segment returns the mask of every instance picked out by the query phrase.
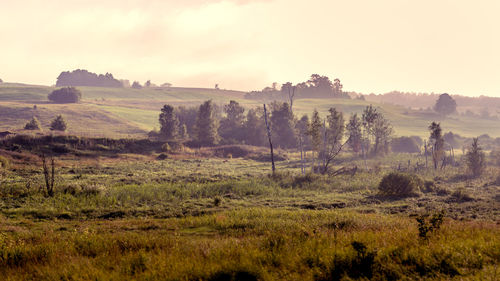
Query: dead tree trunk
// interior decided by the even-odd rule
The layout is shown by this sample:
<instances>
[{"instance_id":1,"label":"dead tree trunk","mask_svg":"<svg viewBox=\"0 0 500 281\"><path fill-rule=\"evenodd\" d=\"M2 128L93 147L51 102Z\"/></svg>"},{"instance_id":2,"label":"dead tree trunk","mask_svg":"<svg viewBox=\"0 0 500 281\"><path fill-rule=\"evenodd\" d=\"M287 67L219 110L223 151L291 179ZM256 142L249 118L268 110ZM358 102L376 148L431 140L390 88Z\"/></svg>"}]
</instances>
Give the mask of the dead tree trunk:
<instances>
[{"instance_id":1,"label":"dead tree trunk","mask_svg":"<svg viewBox=\"0 0 500 281\"><path fill-rule=\"evenodd\" d=\"M267 130L267 132L270 148L271 157L272 167L272 171L273 175L275 173L275 169L274 156L272 140L271 136L271 132L267 117L267 113L266 106L264 103L264 112L265 122Z\"/></svg>"},{"instance_id":2,"label":"dead tree trunk","mask_svg":"<svg viewBox=\"0 0 500 281\"><path fill-rule=\"evenodd\" d=\"M305 173L304 157L303 152L303 147L302 136L303 135L299 134L299 142L300 148L301 164L301 172L303 176Z\"/></svg>"},{"instance_id":3,"label":"dead tree trunk","mask_svg":"<svg viewBox=\"0 0 500 281\"><path fill-rule=\"evenodd\" d=\"M49 173L49 168L47 164L46 158L44 154L42 154L41 159L42 157L42 161L43 173L45 181L47 194L48 196L52 197L54 196L54 192L55 172L55 162L53 158L51 158L51 170Z\"/></svg>"}]
</instances>

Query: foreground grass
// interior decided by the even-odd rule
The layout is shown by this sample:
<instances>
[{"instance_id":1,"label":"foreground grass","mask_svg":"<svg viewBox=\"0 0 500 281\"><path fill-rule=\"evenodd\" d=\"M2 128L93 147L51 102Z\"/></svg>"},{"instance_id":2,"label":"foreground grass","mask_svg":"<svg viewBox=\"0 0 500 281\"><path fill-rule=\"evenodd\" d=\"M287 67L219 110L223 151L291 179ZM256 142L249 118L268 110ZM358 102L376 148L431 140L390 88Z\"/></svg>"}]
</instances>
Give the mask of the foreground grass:
<instances>
[{"instance_id":1,"label":"foreground grass","mask_svg":"<svg viewBox=\"0 0 500 281\"><path fill-rule=\"evenodd\" d=\"M126 279L147 280L230 280L231 276L239 280L337 280L341 278L385 280L408 279L426 279L495 280L498 276L498 266L500 262L500 230L496 224L485 222L459 222L447 219L440 230L433 233L428 241L419 239L415 220L407 217L355 213L346 211L314 211L300 210L290 211L259 208L220 212L204 216L164 219L139 219L74 221L60 220L38 221L1 219L0 252L0 275L4 276L4 280L122 280ZM353 242L357 242L357 250L353 249Z\"/></svg>"}]
</instances>

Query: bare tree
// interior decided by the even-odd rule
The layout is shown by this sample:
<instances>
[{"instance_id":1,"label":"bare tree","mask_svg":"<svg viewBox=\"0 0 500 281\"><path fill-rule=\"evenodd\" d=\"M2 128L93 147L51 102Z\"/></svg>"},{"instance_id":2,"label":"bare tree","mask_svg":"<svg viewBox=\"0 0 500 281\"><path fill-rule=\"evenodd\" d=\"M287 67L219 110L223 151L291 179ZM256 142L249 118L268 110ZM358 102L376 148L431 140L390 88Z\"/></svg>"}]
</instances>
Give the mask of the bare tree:
<instances>
[{"instance_id":1,"label":"bare tree","mask_svg":"<svg viewBox=\"0 0 500 281\"><path fill-rule=\"evenodd\" d=\"M46 158L44 154L42 154L41 157L42 161L43 173L45 181L47 193L48 196L52 197L54 196L54 192L55 172L55 161L52 157L50 161L51 166L50 173L49 171L49 167L48 167Z\"/></svg>"},{"instance_id":2,"label":"bare tree","mask_svg":"<svg viewBox=\"0 0 500 281\"><path fill-rule=\"evenodd\" d=\"M275 173L275 169L274 156L272 140L271 136L271 132L267 116L268 116L267 113L266 106L267 105L263 104L264 110L264 117L267 130L267 132L270 148L271 157L272 165L272 171L273 175Z\"/></svg>"}]
</instances>

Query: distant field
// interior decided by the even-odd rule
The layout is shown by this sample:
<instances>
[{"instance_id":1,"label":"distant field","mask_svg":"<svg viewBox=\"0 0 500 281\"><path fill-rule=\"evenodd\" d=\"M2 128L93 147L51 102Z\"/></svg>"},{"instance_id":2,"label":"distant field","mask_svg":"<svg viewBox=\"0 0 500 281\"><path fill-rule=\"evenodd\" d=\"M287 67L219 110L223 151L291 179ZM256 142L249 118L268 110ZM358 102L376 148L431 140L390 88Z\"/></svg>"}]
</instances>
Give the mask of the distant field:
<instances>
[{"instance_id":1,"label":"distant field","mask_svg":"<svg viewBox=\"0 0 500 281\"><path fill-rule=\"evenodd\" d=\"M211 99L216 103L222 105L232 99L237 101L248 108L262 105L257 101L244 99L244 92L237 91L193 88L153 88L149 89L78 87L83 93L83 100L80 104L68 105L56 105L48 103L46 97L55 88L51 87L5 83L0 85L0 130L20 130L27 121L34 115L39 118L43 126L47 127L51 119L58 114L63 114L70 124L69 132L89 135L122 136L143 137L146 132L159 126L157 121L160 108L165 104L195 106L206 100ZM412 111L400 106L384 104L373 104L385 113L394 126L396 135L409 135L428 136L427 128L430 122L435 121L441 122L444 132L451 131L464 136L471 137L483 134L488 134L493 137L500 137L500 128L497 121L458 116L444 119L433 114L426 115L416 111ZM294 111L297 115L310 114L316 108L324 116L330 107L335 107L346 114L345 119L352 113L360 113L370 102L358 100L324 99L301 99L294 102ZM38 104L38 111L33 110L33 104Z\"/></svg>"}]
</instances>

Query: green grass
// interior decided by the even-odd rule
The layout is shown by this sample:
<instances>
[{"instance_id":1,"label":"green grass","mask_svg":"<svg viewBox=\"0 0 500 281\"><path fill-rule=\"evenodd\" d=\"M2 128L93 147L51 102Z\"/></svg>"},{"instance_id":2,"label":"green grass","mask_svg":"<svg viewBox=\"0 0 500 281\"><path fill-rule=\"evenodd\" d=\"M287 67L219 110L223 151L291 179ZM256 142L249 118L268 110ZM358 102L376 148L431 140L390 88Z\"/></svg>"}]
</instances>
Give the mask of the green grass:
<instances>
[{"instance_id":1,"label":"green grass","mask_svg":"<svg viewBox=\"0 0 500 281\"><path fill-rule=\"evenodd\" d=\"M43 221L4 220L0 227L3 234L0 238L0 272L5 280L24 280L28 279L47 280L63 279L80 280L96 279L101 280L219 280L224 275L245 275L256 280L333 280L342 278L386 280L409 279L441 280L455 277L461 280L493 280L498 274L498 265L500 261L500 233L496 224L484 222L460 222L447 219L441 229L433 233L428 241L419 240L415 221L410 218L363 214L341 211L291 211L260 208L223 212L195 217L164 219L138 219L98 220L79 223L65 220L53 221ZM352 245L353 241L366 247L365 254L357 252Z\"/></svg>"}]
</instances>

